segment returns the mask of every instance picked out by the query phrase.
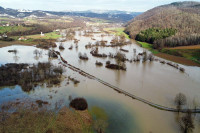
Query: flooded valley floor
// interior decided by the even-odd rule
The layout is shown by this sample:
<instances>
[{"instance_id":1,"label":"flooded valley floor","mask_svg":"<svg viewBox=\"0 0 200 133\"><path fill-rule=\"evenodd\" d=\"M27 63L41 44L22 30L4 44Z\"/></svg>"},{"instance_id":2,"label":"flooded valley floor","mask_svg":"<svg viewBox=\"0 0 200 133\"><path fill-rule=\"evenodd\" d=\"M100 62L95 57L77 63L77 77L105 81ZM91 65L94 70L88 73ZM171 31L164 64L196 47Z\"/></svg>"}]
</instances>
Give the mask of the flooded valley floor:
<instances>
[{"instance_id":1,"label":"flooded valley floor","mask_svg":"<svg viewBox=\"0 0 200 133\"><path fill-rule=\"evenodd\" d=\"M112 63L116 63L115 59L108 57L103 58L93 57L90 53L92 48L85 49L85 47L90 41L93 45L97 41L106 40L108 46L114 35L106 35L102 37L101 35L106 33L95 33L92 38L81 35L82 31L77 31L75 37L79 41L77 49L73 39L72 41L57 42L58 46L62 44L65 49L60 51L58 47L53 49L59 51L64 59L70 64L115 86L137 96L157 104L169 107L176 108L174 101L175 96L180 92L185 94L187 98L187 108L193 108L193 103L194 99L200 102L200 68L198 67L185 66L180 64L178 65L186 69L184 73L166 64L163 64L158 61L134 62L125 62L126 67L126 71L120 70L114 70L105 68L106 61L110 61ZM62 101L60 108L64 106L69 106L69 96L73 98L79 97L83 97L87 100L90 112L96 107L100 108L105 111L108 125L105 132L112 133L114 132L119 133L134 133L132 132L141 133L157 133L161 132L165 133L175 133L180 132L179 125L176 119L178 114L173 112L169 112L157 109L122 94L96 81L83 76L78 73L71 70L72 69L65 68L64 76L66 77L70 76L80 81L78 84L74 84L66 78L65 78L59 86L50 87L43 85L38 86L33 90L29 92L23 92L20 86L6 87L0 88L0 105L4 103L18 99L29 99L33 101L38 100L48 101L50 105L47 109L54 109L57 102ZM27 46L15 45L6 47L0 48L0 64L13 63L27 63L31 64L39 62L51 61L54 65L58 65L61 61L58 59L48 59L48 51L37 48L34 46ZM144 51L144 49L133 43L119 47L98 47L99 53L104 53L109 56L109 52L115 54L121 48L129 50L129 52L124 53L129 60L133 58L140 53ZM194 133L198 133L200 131L199 116L198 113L195 119L195 126ZM89 59L87 60L80 60L78 56L79 52L86 53ZM42 56L35 56L33 53L35 49L42 51ZM12 49L16 49L19 51L17 55L7 52ZM103 66L96 66L95 63L97 61L103 62ZM69 49L72 45L73 49ZM136 48L136 52L132 51Z\"/></svg>"}]
</instances>

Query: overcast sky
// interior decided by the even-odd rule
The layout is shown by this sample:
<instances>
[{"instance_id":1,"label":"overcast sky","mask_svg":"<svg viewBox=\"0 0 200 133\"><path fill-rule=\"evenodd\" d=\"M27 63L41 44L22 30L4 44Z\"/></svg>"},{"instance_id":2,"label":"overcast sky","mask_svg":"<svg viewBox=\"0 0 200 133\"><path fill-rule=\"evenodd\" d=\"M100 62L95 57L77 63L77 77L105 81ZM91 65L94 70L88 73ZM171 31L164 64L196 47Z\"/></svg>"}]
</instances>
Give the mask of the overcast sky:
<instances>
[{"instance_id":1,"label":"overcast sky","mask_svg":"<svg viewBox=\"0 0 200 133\"><path fill-rule=\"evenodd\" d=\"M171 3L175 1L184 1L182 0L0 0L0 6L1 6L5 8L24 9L37 10L48 10L55 11L74 10L85 10L92 9L111 10L117 10L136 11L142 11L142 12L157 6L160 5L167 4ZM198 1L200 2L200 0L195 0Z\"/></svg>"}]
</instances>

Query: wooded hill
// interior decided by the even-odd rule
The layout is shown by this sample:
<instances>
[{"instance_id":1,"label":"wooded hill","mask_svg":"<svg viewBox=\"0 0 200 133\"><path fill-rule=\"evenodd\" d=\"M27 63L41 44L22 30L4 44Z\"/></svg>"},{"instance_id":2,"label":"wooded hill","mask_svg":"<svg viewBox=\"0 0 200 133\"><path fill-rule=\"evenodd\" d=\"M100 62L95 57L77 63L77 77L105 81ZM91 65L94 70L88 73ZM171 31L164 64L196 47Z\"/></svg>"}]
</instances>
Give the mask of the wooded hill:
<instances>
[{"instance_id":1,"label":"wooded hill","mask_svg":"<svg viewBox=\"0 0 200 133\"><path fill-rule=\"evenodd\" d=\"M146 35L145 37L152 40L155 48L161 48L165 46L172 47L176 46L200 44L200 2L197 2L188 1L184 2L177 2L166 5L160 6L152 9L136 17L127 24L127 27L125 31L130 35L130 37L135 39L138 34L143 35L140 33L147 33L151 35L154 34L160 34L155 32L156 31L160 32L165 30L172 29L176 30L176 31L175 35L171 34L168 36L162 38L158 37L151 39L151 36ZM160 30L151 30L152 28L155 29L155 28ZM149 33L149 31L153 31L155 33Z\"/></svg>"}]
</instances>

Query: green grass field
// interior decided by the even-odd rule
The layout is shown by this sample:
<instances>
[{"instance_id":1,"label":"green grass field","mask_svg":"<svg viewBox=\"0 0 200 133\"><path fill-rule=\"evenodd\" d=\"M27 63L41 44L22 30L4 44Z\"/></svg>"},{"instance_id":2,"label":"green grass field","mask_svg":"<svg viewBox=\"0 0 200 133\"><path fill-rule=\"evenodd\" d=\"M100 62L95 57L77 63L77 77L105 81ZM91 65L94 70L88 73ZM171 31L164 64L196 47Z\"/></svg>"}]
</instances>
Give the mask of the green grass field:
<instances>
[{"instance_id":1,"label":"green grass field","mask_svg":"<svg viewBox=\"0 0 200 133\"><path fill-rule=\"evenodd\" d=\"M32 39L57 39L61 37L62 36L55 32L49 32L51 33L47 33L43 36L39 35L41 34L27 36L25 37Z\"/></svg>"},{"instance_id":2,"label":"green grass field","mask_svg":"<svg viewBox=\"0 0 200 133\"><path fill-rule=\"evenodd\" d=\"M28 27L18 26L1 26L0 29L0 34L12 32L20 31L24 31L32 29L32 27Z\"/></svg>"},{"instance_id":3,"label":"green grass field","mask_svg":"<svg viewBox=\"0 0 200 133\"><path fill-rule=\"evenodd\" d=\"M0 21L1 24L7 24L7 21Z\"/></svg>"},{"instance_id":4,"label":"green grass field","mask_svg":"<svg viewBox=\"0 0 200 133\"><path fill-rule=\"evenodd\" d=\"M161 52L164 53L177 56L186 58L187 59L194 61L200 64L200 49L170 49L164 48L166 49L162 49Z\"/></svg>"},{"instance_id":5,"label":"green grass field","mask_svg":"<svg viewBox=\"0 0 200 133\"><path fill-rule=\"evenodd\" d=\"M140 46L149 50L154 54L158 54L160 52L158 50L154 49L153 48L152 44L151 44L144 42L137 41L137 42Z\"/></svg>"},{"instance_id":6,"label":"green grass field","mask_svg":"<svg viewBox=\"0 0 200 133\"><path fill-rule=\"evenodd\" d=\"M0 20L11 20L10 18L7 17L0 17ZM12 20L13 20L13 19Z\"/></svg>"},{"instance_id":7,"label":"green grass field","mask_svg":"<svg viewBox=\"0 0 200 133\"><path fill-rule=\"evenodd\" d=\"M130 39L129 35L128 35L124 32L124 28L105 28L104 30L111 33L116 35L119 36L123 35L128 39Z\"/></svg>"}]
</instances>

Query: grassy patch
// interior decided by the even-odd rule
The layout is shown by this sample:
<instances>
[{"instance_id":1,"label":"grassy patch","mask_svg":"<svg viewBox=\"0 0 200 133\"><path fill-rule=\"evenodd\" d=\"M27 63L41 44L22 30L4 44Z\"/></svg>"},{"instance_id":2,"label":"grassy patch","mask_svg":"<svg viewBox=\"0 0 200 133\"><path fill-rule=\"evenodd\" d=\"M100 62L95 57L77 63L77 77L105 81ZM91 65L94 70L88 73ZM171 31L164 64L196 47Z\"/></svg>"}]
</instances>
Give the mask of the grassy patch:
<instances>
[{"instance_id":1,"label":"grassy patch","mask_svg":"<svg viewBox=\"0 0 200 133\"><path fill-rule=\"evenodd\" d=\"M27 36L25 37L32 39L57 39L61 37L62 36L55 32L49 32L51 33L47 33L43 36L39 35L41 34Z\"/></svg>"},{"instance_id":2,"label":"grassy patch","mask_svg":"<svg viewBox=\"0 0 200 133\"><path fill-rule=\"evenodd\" d=\"M162 49L161 51L162 53L166 53L168 54L177 56L186 58L187 59L194 61L200 64L200 49Z\"/></svg>"},{"instance_id":3,"label":"grassy patch","mask_svg":"<svg viewBox=\"0 0 200 133\"><path fill-rule=\"evenodd\" d=\"M0 17L0 20L3 20L1 19L6 20L10 20L10 18L6 17Z\"/></svg>"},{"instance_id":4,"label":"grassy patch","mask_svg":"<svg viewBox=\"0 0 200 133\"><path fill-rule=\"evenodd\" d=\"M107 23L111 22L111 21L103 19L93 18L89 18L90 21L97 23Z\"/></svg>"},{"instance_id":5,"label":"grassy patch","mask_svg":"<svg viewBox=\"0 0 200 133\"><path fill-rule=\"evenodd\" d=\"M124 28L105 28L104 30L111 33L116 35L119 36L123 35L128 39L130 39L129 35L128 35L124 32Z\"/></svg>"},{"instance_id":6,"label":"grassy patch","mask_svg":"<svg viewBox=\"0 0 200 133\"><path fill-rule=\"evenodd\" d=\"M50 19L47 21L52 22L64 22L68 23L73 22L73 19Z\"/></svg>"},{"instance_id":7,"label":"grassy patch","mask_svg":"<svg viewBox=\"0 0 200 133\"><path fill-rule=\"evenodd\" d=\"M149 50L154 54L158 54L160 52L158 50L154 49L153 48L152 44L151 44L144 42L137 41L137 42L140 46Z\"/></svg>"},{"instance_id":8,"label":"grassy patch","mask_svg":"<svg viewBox=\"0 0 200 133\"><path fill-rule=\"evenodd\" d=\"M108 118L106 117L108 117L106 113L103 109L96 106L95 106L91 108L90 113L94 118L95 119L102 119L106 121Z\"/></svg>"},{"instance_id":9,"label":"grassy patch","mask_svg":"<svg viewBox=\"0 0 200 133\"><path fill-rule=\"evenodd\" d=\"M92 115L93 119L93 123L92 125L95 131L98 132L105 132L108 125L108 117L106 113L103 109L96 106L92 107L90 111L90 115Z\"/></svg>"},{"instance_id":10,"label":"grassy patch","mask_svg":"<svg viewBox=\"0 0 200 133\"><path fill-rule=\"evenodd\" d=\"M18 26L1 26L0 29L0 34L12 32L22 31L26 31L32 29L32 27L28 27Z\"/></svg>"},{"instance_id":11,"label":"grassy patch","mask_svg":"<svg viewBox=\"0 0 200 133\"><path fill-rule=\"evenodd\" d=\"M3 24L7 24L9 22L5 21L1 21L0 23Z\"/></svg>"}]
</instances>

